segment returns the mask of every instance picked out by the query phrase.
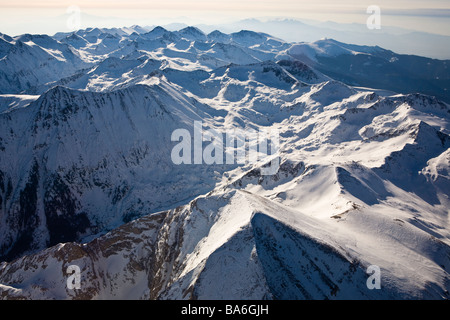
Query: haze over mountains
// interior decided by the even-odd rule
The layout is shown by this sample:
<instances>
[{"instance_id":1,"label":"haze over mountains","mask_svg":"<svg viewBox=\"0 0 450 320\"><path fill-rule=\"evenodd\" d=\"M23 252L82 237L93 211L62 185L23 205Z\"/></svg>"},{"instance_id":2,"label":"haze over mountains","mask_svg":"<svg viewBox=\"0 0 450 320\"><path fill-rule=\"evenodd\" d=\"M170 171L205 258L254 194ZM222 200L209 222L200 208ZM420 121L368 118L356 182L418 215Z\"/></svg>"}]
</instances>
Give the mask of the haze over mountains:
<instances>
[{"instance_id":1,"label":"haze over mountains","mask_svg":"<svg viewBox=\"0 0 450 320\"><path fill-rule=\"evenodd\" d=\"M319 39L330 38L341 42L361 45L378 46L391 50L397 53L423 56L438 59L450 59L450 37L443 29L443 33L439 34L404 28L389 26L382 22L381 29L376 29L372 30L367 28L365 19L361 19L359 23L340 23L329 21L324 22L311 20L285 19L270 19L247 19L227 24L211 25L203 24L195 25L206 32L210 32L217 29L227 33L237 32L241 30L249 30L263 32L279 37L290 42L313 42Z\"/></svg>"},{"instance_id":2,"label":"haze over mountains","mask_svg":"<svg viewBox=\"0 0 450 320\"><path fill-rule=\"evenodd\" d=\"M415 16L407 19L415 23L405 24L404 15L409 10L404 10L398 16L394 11L390 13L383 8L381 29L367 29L366 20L371 16L362 9L358 16L352 18L353 23L335 22L332 17L328 17L331 21L307 19L303 18L267 17L262 16L245 19L230 18L226 20L196 19L192 17L165 18L161 15L157 15L151 19L134 17L130 19L101 15L92 15L78 8L79 12L76 17L80 24L76 29L84 29L90 27L109 28L127 25L130 26L138 24L148 32L157 26L162 26L171 31L176 31L189 26L197 27L207 34L215 30L219 30L227 34L244 30L267 33L290 42L313 42L319 39L330 38L341 42L362 45L379 46L393 51L397 53L423 56L438 59L450 59L450 36L445 16L446 11L441 9L441 15L433 19L423 10L416 11ZM25 33L43 33L51 35L64 30L73 30L68 21L74 21L74 13L68 13L58 16L34 15L23 21L11 21L5 11L1 26L2 32L12 35L17 35ZM179 23L173 23L174 19Z\"/></svg>"},{"instance_id":3,"label":"haze over mountains","mask_svg":"<svg viewBox=\"0 0 450 320\"><path fill-rule=\"evenodd\" d=\"M450 286L449 170L450 158L449 61L401 55L379 47L360 46L326 39L313 42L291 43L265 33L244 30L230 34L216 31L207 34L192 26L173 32L159 26L150 30L137 26L129 28L87 29L50 36L42 35L0 36L0 261L0 298L65 299L448 299ZM194 121L201 121L204 127L223 134L235 130L276 130L280 133L279 170L275 175L264 176L261 169L269 164L270 156L254 164L175 165L172 160L173 132L178 129L194 130ZM68 290L65 271L70 264L81 268L81 290ZM366 269L373 264L381 268L382 290L368 289Z\"/></svg>"},{"instance_id":4,"label":"haze over mountains","mask_svg":"<svg viewBox=\"0 0 450 320\"><path fill-rule=\"evenodd\" d=\"M310 43L288 43L280 39L250 31L242 31L227 35L218 31L213 31L207 35L197 28L190 27L174 32L158 27L149 32L141 27L103 29L93 28L79 31L75 33L57 33L54 38L44 35L22 35L8 41L9 36L3 36L0 51L4 56L0 77L2 93L21 93L40 94L57 80L74 75L76 71L91 66L107 57L128 59L128 55L144 50L153 54L149 56L157 60L171 61L172 65L180 58L192 64L183 68L211 70L229 63L247 64L260 61L287 59L293 58L302 61L334 79L352 85L390 90L401 93L412 93L419 92L435 96L447 102L450 102L448 60L438 60L409 55L402 55L377 47L349 45L330 39L321 40ZM198 67L194 65L197 57L208 61L202 61ZM34 64L44 59L50 60L43 66ZM194 46L190 46L190 41L195 41ZM11 47L15 49L6 54ZM157 58L164 55L165 59ZM57 73L55 68L62 70Z\"/></svg>"}]
</instances>

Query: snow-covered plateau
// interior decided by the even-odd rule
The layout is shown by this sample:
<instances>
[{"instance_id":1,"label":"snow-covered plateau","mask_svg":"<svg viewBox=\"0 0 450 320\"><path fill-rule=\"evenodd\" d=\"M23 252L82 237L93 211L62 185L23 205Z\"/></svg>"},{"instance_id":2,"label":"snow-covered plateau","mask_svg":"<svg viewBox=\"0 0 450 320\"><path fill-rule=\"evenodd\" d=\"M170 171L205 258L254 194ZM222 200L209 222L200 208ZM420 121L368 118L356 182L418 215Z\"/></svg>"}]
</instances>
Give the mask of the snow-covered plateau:
<instances>
[{"instance_id":1,"label":"snow-covered plateau","mask_svg":"<svg viewBox=\"0 0 450 320\"><path fill-rule=\"evenodd\" d=\"M381 48L350 45L327 39L311 43L290 43L263 33L244 31L226 35L217 30L207 35L193 26L173 32L160 27L150 30L134 27L105 29L93 28L52 36L27 34L15 37L0 34L0 262L0 299L206 299L210 300L311 299L450 299L450 109L447 91L423 75L435 72L449 80L448 61L402 56ZM220 133L272 130L279 133L278 153L255 161L175 164L172 154L177 143L172 134L179 129L195 134L194 124L200 122L205 130ZM262 174L276 155L279 165L274 175ZM205 140L199 141L206 150L215 143ZM410 91L416 82L425 90ZM377 289L370 285L372 279L379 282ZM378 270L377 279L367 270ZM80 270L77 278L68 270ZM432 90L443 94L426 95ZM74 278L79 287L70 286Z\"/></svg>"}]
</instances>

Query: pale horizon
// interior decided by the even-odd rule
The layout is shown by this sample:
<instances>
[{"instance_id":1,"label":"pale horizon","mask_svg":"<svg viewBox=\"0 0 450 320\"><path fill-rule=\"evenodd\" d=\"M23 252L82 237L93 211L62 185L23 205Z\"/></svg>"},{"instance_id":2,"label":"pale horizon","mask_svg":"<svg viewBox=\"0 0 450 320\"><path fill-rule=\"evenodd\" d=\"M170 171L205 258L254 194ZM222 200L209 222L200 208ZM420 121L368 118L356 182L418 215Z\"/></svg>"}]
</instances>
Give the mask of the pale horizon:
<instances>
[{"instance_id":1,"label":"pale horizon","mask_svg":"<svg viewBox=\"0 0 450 320\"><path fill-rule=\"evenodd\" d=\"M0 1L0 32L13 36L25 33L43 33L50 34L69 31L63 20L70 16L68 9L75 6L86 16L98 18L96 22L82 21L82 27L121 27L133 25L149 26L176 23L184 23L189 25L230 23L246 19L276 19L284 18L300 20L312 20L320 22L330 21L343 24L365 24L368 17L366 10L371 5L376 5L380 7L382 16L382 26L397 27L410 30L450 36L450 1L376 1L340 1L338 6L335 1L325 0L317 0L312 4L308 1L298 1L285 0L277 1L233 0L225 2L214 0L198 0L194 1L168 0L163 2L149 1L125 1L121 0L103 1L40 1L20 0L12 3L8 1Z\"/></svg>"}]
</instances>

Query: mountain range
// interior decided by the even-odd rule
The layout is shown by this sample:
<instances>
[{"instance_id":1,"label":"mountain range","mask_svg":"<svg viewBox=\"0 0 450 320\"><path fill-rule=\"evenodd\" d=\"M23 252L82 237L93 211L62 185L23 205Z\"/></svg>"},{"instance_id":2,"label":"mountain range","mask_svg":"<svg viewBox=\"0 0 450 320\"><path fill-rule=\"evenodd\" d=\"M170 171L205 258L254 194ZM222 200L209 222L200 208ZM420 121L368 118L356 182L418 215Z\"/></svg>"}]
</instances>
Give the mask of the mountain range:
<instances>
[{"instance_id":1,"label":"mountain range","mask_svg":"<svg viewBox=\"0 0 450 320\"><path fill-rule=\"evenodd\" d=\"M216 31L207 34L192 26L173 32L158 26L150 31L137 26L129 28L90 28L52 36L27 34L15 37L0 34L0 262L0 297L4 299L413 299L448 299L450 286L450 230L449 226L450 190L450 106L448 61L397 54L384 48L346 44L329 38L313 42L290 43L265 33L244 30L228 34ZM172 134L179 129L195 134L195 122L207 129L224 135L230 132L271 130L279 133L279 168L273 176L262 173L272 159L269 155L253 163L175 164L171 155L176 144ZM81 289L67 288L67 267L74 265L81 269ZM370 289L367 284L369 267L376 266L381 270L381 290ZM202 146L215 143L203 139Z\"/></svg>"}]
</instances>

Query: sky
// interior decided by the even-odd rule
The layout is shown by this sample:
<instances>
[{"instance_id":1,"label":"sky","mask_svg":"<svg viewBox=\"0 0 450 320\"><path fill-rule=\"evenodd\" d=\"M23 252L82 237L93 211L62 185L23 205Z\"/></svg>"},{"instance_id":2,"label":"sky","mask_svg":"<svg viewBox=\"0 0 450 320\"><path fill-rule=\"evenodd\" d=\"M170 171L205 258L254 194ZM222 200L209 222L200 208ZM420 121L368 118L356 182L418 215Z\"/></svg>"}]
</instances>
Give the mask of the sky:
<instances>
[{"instance_id":1,"label":"sky","mask_svg":"<svg viewBox=\"0 0 450 320\"><path fill-rule=\"evenodd\" d=\"M417 0L338 0L270 0L196 0L192 1L178 0L149 1L139 0L99 0L95 1L37 0L20 0L10 1L0 0L0 32L12 35L16 35L24 33L44 33L53 34L59 31L67 32L69 28L66 22L73 14L73 8L79 8L85 19L84 23L108 27L115 26L119 27L136 24L145 25L154 25L181 22L189 24L200 24L229 23L233 21L250 18L279 18L304 19L322 21L332 21L340 23L356 23L365 24L368 17L367 8L371 5L379 6L381 10L382 24L388 26L393 26L439 34L450 35L450 0L433 0L429 1ZM86 28L92 25L81 25Z\"/></svg>"}]
</instances>

